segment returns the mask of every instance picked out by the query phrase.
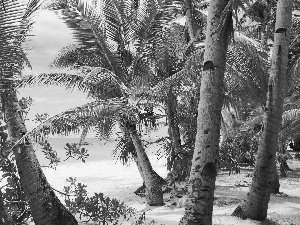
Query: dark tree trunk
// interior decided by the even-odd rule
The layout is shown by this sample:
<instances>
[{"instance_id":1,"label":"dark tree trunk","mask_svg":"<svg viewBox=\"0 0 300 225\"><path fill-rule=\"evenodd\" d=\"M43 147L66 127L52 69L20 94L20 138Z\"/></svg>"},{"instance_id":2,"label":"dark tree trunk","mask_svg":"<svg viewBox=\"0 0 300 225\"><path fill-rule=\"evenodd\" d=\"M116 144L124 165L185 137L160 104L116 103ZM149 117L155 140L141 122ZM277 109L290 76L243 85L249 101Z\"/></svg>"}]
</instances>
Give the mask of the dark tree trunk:
<instances>
[{"instance_id":1,"label":"dark tree trunk","mask_svg":"<svg viewBox=\"0 0 300 225\"><path fill-rule=\"evenodd\" d=\"M154 171L152 167L149 159L146 153L141 140L135 128L132 127L128 129L130 133L130 136L134 144L136 151L137 155L138 167L140 167L139 171L143 174L144 181L146 188L146 197L147 203L151 206L158 206L163 205L163 201L162 182L161 177Z\"/></svg>"},{"instance_id":2,"label":"dark tree trunk","mask_svg":"<svg viewBox=\"0 0 300 225\"><path fill-rule=\"evenodd\" d=\"M194 0L185 0L186 14L185 13L186 19L186 23L188 28L189 36L192 42L196 40L197 30L196 32L195 17L193 12L194 10L193 3L192 1Z\"/></svg>"},{"instance_id":3,"label":"dark tree trunk","mask_svg":"<svg viewBox=\"0 0 300 225\"><path fill-rule=\"evenodd\" d=\"M270 193L276 194L279 193L280 186L278 173L276 163L276 158L273 162L271 169L270 176Z\"/></svg>"},{"instance_id":4,"label":"dark tree trunk","mask_svg":"<svg viewBox=\"0 0 300 225\"><path fill-rule=\"evenodd\" d=\"M12 224L9 219L4 205L4 201L3 196L1 190L0 191L0 225L10 225Z\"/></svg>"},{"instance_id":5,"label":"dark tree trunk","mask_svg":"<svg viewBox=\"0 0 300 225\"><path fill-rule=\"evenodd\" d=\"M293 149L295 151L300 151L300 136L296 136L293 140L294 144Z\"/></svg>"},{"instance_id":6,"label":"dark tree trunk","mask_svg":"<svg viewBox=\"0 0 300 225\"><path fill-rule=\"evenodd\" d=\"M251 185L246 200L233 212L233 216L237 216L245 219L248 218L256 220L265 220L267 216L267 212L270 195L271 176L274 171L274 163L278 146L278 135L280 131L283 108L283 101L285 89L285 83L287 67L291 25L292 23L292 0L279 0L277 6L276 19L273 50L272 61L268 86L268 92L265 110L264 128L258 150L256 162Z\"/></svg>"},{"instance_id":7,"label":"dark tree trunk","mask_svg":"<svg viewBox=\"0 0 300 225\"><path fill-rule=\"evenodd\" d=\"M75 218L65 207L60 201L55 194L47 180L41 168L31 143L27 140L24 141L14 148L14 153L21 183L29 205L32 212L33 219L36 225L77 225L78 223ZM8 90L10 91L5 91L3 95L5 112L5 119L8 126L9 135L13 142L18 141L27 132L24 121L15 90Z\"/></svg>"},{"instance_id":8,"label":"dark tree trunk","mask_svg":"<svg viewBox=\"0 0 300 225\"><path fill-rule=\"evenodd\" d=\"M170 160L171 167L171 171L175 174L179 176L180 176L182 171L181 171L179 159L179 155L181 150L181 140L179 127L179 123L177 115L177 101L176 97L172 91L172 88L170 88L167 98L166 103L168 119L168 121L169 129L168 127L169 136L172 142L172 148Z\"/></svg>"}]
</instances>

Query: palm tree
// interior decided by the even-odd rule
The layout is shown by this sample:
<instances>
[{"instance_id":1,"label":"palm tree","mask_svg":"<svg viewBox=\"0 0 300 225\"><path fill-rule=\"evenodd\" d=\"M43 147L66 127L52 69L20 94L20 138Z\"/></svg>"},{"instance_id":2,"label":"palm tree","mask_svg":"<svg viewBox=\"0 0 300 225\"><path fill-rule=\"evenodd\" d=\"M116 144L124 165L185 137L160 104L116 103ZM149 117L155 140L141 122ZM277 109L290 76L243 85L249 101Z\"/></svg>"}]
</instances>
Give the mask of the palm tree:
<instances>
[{"instance_id":1,"label":"palm tree","mask_svg":"<svg viewBox=\"0 0 300 225\"><path fill-rule=\"evenodd\" d=\"M292 9L293 5L292 0L285 1L283 0L279 0L277 6L275 30L273 51L271 68L268 87L268 92L265 113L264 128L261 141L259 146L257 158L252 181L246 201L235 210L233 214L234 215L244 218L249 218L257 220L265 220L267 216L267 210L270 197L270 192L269 187L270 183L270 174L275 160L276 152L278 145L278 136L280 129L282 119L284 92L285 94L285 83L288 60L288 55L292 18Z\"/></svg>"},{"instance_id":2,"label":"palm tree","mask_svg":"<svg viewBox=\"0 0 300 225\"><path fill-rule=\"evenodd\" d=\"M82 1L69 5L59 1L53 1L49 7L57 9L60 7L64 7L62 12L67 24L72 27L81 45L77 46L69 46L63 50L53 64L57 67L70 67L79 71L79 75L53 74L47 78L43 75L28 80L28 82L56 83L72 87L77 86L82 90L87 90L92 97L96 99L109 99L115 97L134 98L137 89L142 88L155 77L151 64L147 61L147 49L151 48L151 41L154 32L159 32L167 22L175 18L173 14L169 15L163 11L167 6L172 9L172 1L170 6L164 2L141 2L136 5L134 1L122 2L124 1L107 1L102 4L95 4ZM125 135L133 143L136 153L134 156L143 179L145 181L146 189L153 200L149 197L148 203L152 205L162 205L162 198L161 185L162 179L152 168L144 149L141 144L139 134L132 128L137 125L125 121L130 117L123 115L118 118ZM79 27L79 21L83 21L87 24L89 29ZM77 19L79 15L83 19ZM154 195L160 194L160 198ZM135 50L131 51L132 45ZM130 121L136 123L136 120Z\"/></svg>"},{"instance_id":3,"label":"palm tree","mask_svg":"<svg viewBox=\"0 0 300 225\"><path fill-rule=\"evenodd\" d=\"M197 129L196 141L190 176L188 184L188 190L187 201L185 207L185 213L180 224L212 224L213 197L215 186L215 181L217 173L218 149L219 143L221 119L221 111L223 103L224 93L224 76L226 61L226 55L229 38L230 27L232 26L231 12L227 13L225 9L229 1L213 1L209 4L205 47L204 60L200 92L200 99L198 108ZM218 29L221 23L223 26L221 31ZM220 15L223 15L223 21L221 20Z\"/></svg>"},{"instance_id":4,"label":"palm tree","mask_svg":"<svg viewBox=\"0 0 300 225\"><path fill-rule=\"evenodd\" d=\"M27 131L26 130L25 124L17 97L15 86L15 81L21 74L24 63L29 64L21 45L25 39L30 27L30 19L32 15L40 6L40 1L35 0L29 1L27 5L17 1L9 0L7 1L2 1L0 11L1 16L0 25L0 48L1 78L0 77L1 91L2 112L5 116L4 119L8 126L8 131L9 137L13 144L17 143ZM32 145L28 141L11 146L14 153L19 175L28 203L30 207L35 224L78 224L76 220L72 214L66 210L55 194L48 182L37 159Z\"/></svg>"}]
</instances>

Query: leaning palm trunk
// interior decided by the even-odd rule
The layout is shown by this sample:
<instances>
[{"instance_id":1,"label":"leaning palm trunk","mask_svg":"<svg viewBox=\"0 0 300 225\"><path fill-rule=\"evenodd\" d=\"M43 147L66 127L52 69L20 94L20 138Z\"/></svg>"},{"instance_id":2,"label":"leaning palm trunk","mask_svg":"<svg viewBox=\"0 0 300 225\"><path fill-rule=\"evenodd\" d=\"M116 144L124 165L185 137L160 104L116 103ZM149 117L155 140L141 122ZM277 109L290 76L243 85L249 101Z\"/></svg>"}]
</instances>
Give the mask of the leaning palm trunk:
<instances>
[{"instance_id":1,"label":"leaning palm trunk","mask_svg":"<svg viewBox=\"0 0 300 225\"><path fill-rule=\"evenodd\" d=\"M41 168L32 146L28 141L25 141L14 148L14 153L21 183L28 201L28 203L32 212L33 219L36 225L74 225L78 224L73 215L67 210L54 193ZM19 140L26 132L24 121L15 90L6 90L3 94L6 122L8 125L8 130L10 138L15 142Z\"/></svg>"},{"instance_id":2,"label":"leaning palm trunk","mask_svg":"<svg viewBox=\"0 0 300 225\"><path fill-rule=\"evenodd\" d=\"M200 93L200 99L198 107L197 131L195 147L188 186L188 191L185 209L185 214L180 223L183 224L212 225L212 220L213 200L217 170L219 144L221 120L221 111L223 103L224 95L223 89L224 85L224 76L226 60L226 54L228 43L229 22L233 23L230 16L225 18L225 26L221 32L218 28L221 23L220 17L228 2L227 0L212 0L209 5L207 30L206 35L206 41L204 57L204 65L201 82Z\"/></svg>"},{"instance_id":3,"label":"leaning palm trunk","mask_svg":"<svg viewBox=\"0 0 300 225\"><path fill-rule=\"evenodd\" d=\"M292 21L292 0L279 0L277 6L274 40L272 62L268 87L267 104L266 102L265 113L264 128L260 144L258 150L256 163L251 184L247 198L232 214L244 218L250 218L256 220L265 220L267 216L268 203L270 198L270 193L271 175L274 165L276 155L276 151L278 147L278 136L280 129L282 117L284 92L288 58L288 50L290 38L290 33Z\"/></svg>"},{"instance_id":4,"label":"leaning palm trunk","mask_svg":"<svg viewBox=\"0 0 300 225\"><path fill-rule=\"evenodd\" d=\"M148 164L150 164L146 166L152 168L151 164L145 151L145 150L142 145L143 144L139 145L136 143L141 143L140 135L136 135L133 137L137 140L134 142L131 136L129 129L124 126L120 123L120 127L123 132L124 136L131 142L130 147L132 149L128 150L131 152L133 159L136 164L141 177L143 181L143 185L135 191L136 195L139 191L139 190L144 189L146 180L156 180L160 182L160 184L164 184L166 181L160 176L152 169L151 168L152 172L150 173L145 173L145 163L142 162L146 162ZM138 151L135 149L139 147L139 146L143 149L139 150L145 153L146 154L142 154L138 155ZM148 201L151 198L147 198L147 202L150 205L150 201ZM147 177L145 177L145 174L147 174Z\"/></svg>"},{"instance_id":5,"label":"leaning palm trunk","mask_svg":"<svg viewBox=\"0 0 300 225\"><path fill-rule=\"evenodd\" d=\"M137 158L137 163L139 170L139 171L142 175L146 189L146 200L149 205L154 206L163 205L163 195L161 185L162 187L162 181L160 176L154 171L152 167L149 159L146 153L140 138L135 127L136 126L131 126L127 128L130 134L130 136L132 140L135 147Z\"/></svg>"}]
</instances>

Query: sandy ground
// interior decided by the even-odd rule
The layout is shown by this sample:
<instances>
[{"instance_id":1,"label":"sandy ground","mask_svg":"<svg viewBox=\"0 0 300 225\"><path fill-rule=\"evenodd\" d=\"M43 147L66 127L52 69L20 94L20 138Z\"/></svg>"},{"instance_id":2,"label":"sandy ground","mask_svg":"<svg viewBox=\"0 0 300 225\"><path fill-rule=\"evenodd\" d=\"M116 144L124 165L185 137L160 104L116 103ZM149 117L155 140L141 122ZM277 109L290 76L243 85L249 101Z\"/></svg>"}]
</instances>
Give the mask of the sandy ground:
<instances>
[{"instance_id":1,"label":"sandy ground","mask_svg":"<svg viewBox=\"0 0 300 225\"><path fill-rule=\"evenodd\" d=\"M272 193L268 211L268 217L266 221L261 222L250 220L242 220L238 218L230 216L233 211L238 205L238 203L244 199L248 191L251 178L246 174L251 174L252 170L242 170L241 174L228 176L228 173L223 172L218 175L216 184L215 197L213 216L213 225L260 225L300 225L300 171L300 161L289 161L289 166L294 170L288 173L288 178L281 178L280 181L281 186L280 190L283 194L277 196ZM136 189L138 183L133 182L131 187L127 187L124 192L120 190L117 197L132 207L136 208L139 215L146 211L146 221L156 220L155 224L170 225L177 225L184 212L182 201L183 198L179 198L175 197L171 198L169 194L164 194L165 205L161 207L153 207L147 206L144 199L137 196L131 193ZM122 224L133 224L130 222L125 222ZM155 165L158 170L160 168Z\"/></svg>"},{"instance_id":2,"label":"sandy ground","mask_svg":"<svg viewBox=\"0 0 300 225\"><path fill-rule=\"evenodd\" d=\"M245 197L249 189L248 185L251 181L251 177L246 175L252 172L251 170L242 170L241 174L228 176L228 173L223 173L218 175L216 183L215 198L216 197L213 214L213 225L237 225L241 224L246 225L256 225L260 224L267 225L267 224L274 225L300 225L300 161L291 160L288 164L294 170L289 172L287 178L281 178L280 181L281 186L280 191L284 193L281 195L271 195L268 212L268 217L266 221L261 222L250 220L242 220L238 218L230 216L234 209L238 206L238 202L242 201ZM184 208L166 206L162 207L145 207L148 211L145 217L149 220L153 219L159 223L157 224L174 225L178 223L184 212Z\"/></svg>"},{"instance_id":3,"label":"sandy ground","mask_svg":"<svg viewBox=\"0 0 300 225\"><path fill-rule=\"evenodd\" d=\"M172 198L169 193L164 195L165 205L160 207L151 207L146 205L145 199L138 196L133 193L142 184L142 180L134 163L129 166L124 166L120 163L116 163L111 156L111 152L114 147L111 143L101 146L94 144L87 146L91 154L86 163L77 162L73 163L67 162L61 165L55 170L44 169L46 175L51 185L58 190L61 190L66 183L66 178L71 176L76 177L78 181L87 185L88 194L91 195L96 192L102 192L104 195L118 199L125 202L129 206L134 207L138 212L137 216L146 211L146 221L155 220L157 225L177 225L184 212L182 196ZM217 177L215 195L215 202L213 214L213 225L256 225L260 224L265 225L300 225L300 161L294 160L289 160L288 165L294 170L289 172L287 178L281 178L280 181L281 186L280 191L285 194L278 196L272 194L270 200L267 220L262 222L250 220L243 220L230 216L233 211L245 197L248 191L251 178L248 174L252 173L252 169L242 170L240 174L228 176L228 172L220 172ZM158 147L153 146L146 151L150 156L150 160L155 171L164 178L167 174L166 167L166 160L163 158L158 160L154 153ZM156 137L161 137L161 133L167 131L165 130L156 134ZM124 225L131 225L131 222L123 222ZM93 152L91 148L98 149ZM155 136L155 133L150 136Z\"/></svg>"}]
</instances>

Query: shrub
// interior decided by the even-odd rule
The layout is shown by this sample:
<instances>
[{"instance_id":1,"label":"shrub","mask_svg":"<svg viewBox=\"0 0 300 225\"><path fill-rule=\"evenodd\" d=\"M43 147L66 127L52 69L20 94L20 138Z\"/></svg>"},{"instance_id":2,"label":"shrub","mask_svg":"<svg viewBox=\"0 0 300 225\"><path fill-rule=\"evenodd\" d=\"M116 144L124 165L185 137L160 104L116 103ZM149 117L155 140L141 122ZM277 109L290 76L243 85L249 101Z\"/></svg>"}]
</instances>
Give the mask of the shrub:
<instances>
[{"instance_id":1,"label":"shrub","mask_svg":"<svg viewBox=\"0 0 300 225\"><path fill-rule=\"evenodd\" d=\"M220 151L219 156L220 154L219 167L221 168L225 168L229 171L229 175L235 170L236 173L239 173L240 166L254 166L255 162L255 156L257 152L258 146L258 138L259 134L246 130L248 131L241 131L233 133L224 140L220 147Z\"/></svg>"},{"instance_id":2,"label":"shrub","mask_svg":"<svg viewBox=\"0 0 300 225\"><path fill-rule=\"evenodd\" d=\"M67 207L71 213L75 214L79 214L80 219L86 220L84 222L94 221L101 225L114 224L112 225L122 224L122 221L127 221L135 214L135 209L132 208L125 205L124 202L121 202L113 198L105 197L103 193L96 193L90 197L87 196L86 185L77 182L75 178L70 177L70 178L66 180L70 183L69 185L64 187L65 195L65 202Z\"/></svg>"}]
</instances>

